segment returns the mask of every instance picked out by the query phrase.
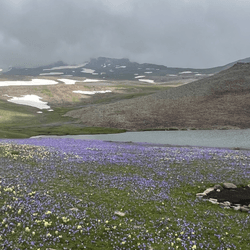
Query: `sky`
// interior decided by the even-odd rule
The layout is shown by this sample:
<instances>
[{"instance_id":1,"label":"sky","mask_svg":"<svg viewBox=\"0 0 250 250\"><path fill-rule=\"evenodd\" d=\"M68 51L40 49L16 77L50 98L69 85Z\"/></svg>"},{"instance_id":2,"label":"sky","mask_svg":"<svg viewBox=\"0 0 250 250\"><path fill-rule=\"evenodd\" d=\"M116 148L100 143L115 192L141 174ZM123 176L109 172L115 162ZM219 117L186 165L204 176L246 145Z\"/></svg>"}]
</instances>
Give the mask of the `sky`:
<instances>
[{"instance_id":1,"label":"sky","mask_svg":"<svg viewBox=\"0 0 250 250\"><path fill-rule=\"evenodd\" d=\"M250 21L250 0L245 0L0 0L0 68L17 67L34 67L50 64L60 60L70 64L81 64L92 58L102 57L119 58L129 58L132 62L145 63L151 63L174 67L206 68L224 65L237 60L250 57L250 31L249 27Z\"/></svg>"}]
</instances>

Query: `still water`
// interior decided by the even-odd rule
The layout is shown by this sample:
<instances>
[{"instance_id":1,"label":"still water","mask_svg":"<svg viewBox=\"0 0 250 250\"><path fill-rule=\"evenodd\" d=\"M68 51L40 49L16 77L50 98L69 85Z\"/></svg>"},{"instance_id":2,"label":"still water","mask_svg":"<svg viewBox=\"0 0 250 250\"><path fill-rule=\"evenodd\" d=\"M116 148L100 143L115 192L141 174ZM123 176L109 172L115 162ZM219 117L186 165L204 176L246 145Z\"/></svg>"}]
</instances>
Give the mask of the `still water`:
<instances>
[{"instance_id":1,"label":"still water","mask_svg":"<svg viewBox=\"0 0 250 250\"><path fill-rule=\"evenodd\" d=\"M78 135L56 136L52 136L50 137L58 137L79 139L112 141L131 142L143 142L161 144L166 144L186 146L199 146L212 147L233 148L237 148L250 149L250 129L241 129L237 130L200 130L178 131L156 131L134 132L129 132L117 134L86 135Z\"/></svg>"}]
</instances>

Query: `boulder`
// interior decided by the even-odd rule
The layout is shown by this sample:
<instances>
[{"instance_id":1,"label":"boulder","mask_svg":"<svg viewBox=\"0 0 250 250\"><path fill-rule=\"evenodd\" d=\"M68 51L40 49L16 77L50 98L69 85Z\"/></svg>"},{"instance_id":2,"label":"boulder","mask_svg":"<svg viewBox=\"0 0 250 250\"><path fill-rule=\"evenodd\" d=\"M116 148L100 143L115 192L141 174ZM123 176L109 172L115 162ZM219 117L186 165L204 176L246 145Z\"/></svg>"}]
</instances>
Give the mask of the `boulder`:
<instances>
[{"instance_id":1,"label":"boulder","mask_svg":"<svg viewBox=\"0 0 250 250\"><path fill-rule=\"evenodd\" d=\"M203 192L205 195L206 195L211 192L214 191L214 188L209 188L207 189Z\"/></svg>"},{"instance_id":2,"label":"boulder","mask_svg":"<svg viewBox=\"0 0 250 250\"><path fill-rule=\"evenodd\" d=\"M223 183L223 187L226 189L234 189L238 187L234 184L232 183Z\"/></svg>"},{"instance_id":3,"label":"boulder","mask_svg":"<svg viewBox=\"0 0 250 250\"><path fill-rule=\"evenodd\" d=\"M218 191L216 190L219 189L220 191L224 189L221 185L218 184L214 186L214 190Z\"/></svg>"},{"instance_id":4,"label":"boulder","mask_svg":"<svg viewBox=\"0 0 250 250\"><path fill-rule=\"evenodd\" d=\"M196 196L198 197L202 197L207 195L204 193L197 193Z\"/></svg>"}]
</instances>

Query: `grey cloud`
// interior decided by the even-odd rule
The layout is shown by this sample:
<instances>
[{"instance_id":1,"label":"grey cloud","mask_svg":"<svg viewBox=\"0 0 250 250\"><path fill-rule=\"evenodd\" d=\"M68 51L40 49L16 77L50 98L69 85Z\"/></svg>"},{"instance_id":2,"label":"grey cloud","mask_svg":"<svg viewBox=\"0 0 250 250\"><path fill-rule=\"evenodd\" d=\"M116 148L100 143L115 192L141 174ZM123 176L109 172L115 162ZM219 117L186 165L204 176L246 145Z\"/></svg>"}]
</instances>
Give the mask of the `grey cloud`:
<instances>
[{"instance_id":1,"label":"grey cloud","mask_svg":"<svg viewBox=\"0 0 250 250\"><path fill-rule=\"evenodd\" d=\"M250 56L250 47L248 43L250 36L248 31L250 3L242 0L216 0L157 0L153 1L143 0L83 0L1 0L0 17L0 67L9 66L22 66L31 67L54 62L58 60L62 60L68 63L82 63L92 57L104 56L117 58L126 57L138 62L147 62L182 67L211 67L225 64L235 60Z\"/></svg>"}]
</instances>

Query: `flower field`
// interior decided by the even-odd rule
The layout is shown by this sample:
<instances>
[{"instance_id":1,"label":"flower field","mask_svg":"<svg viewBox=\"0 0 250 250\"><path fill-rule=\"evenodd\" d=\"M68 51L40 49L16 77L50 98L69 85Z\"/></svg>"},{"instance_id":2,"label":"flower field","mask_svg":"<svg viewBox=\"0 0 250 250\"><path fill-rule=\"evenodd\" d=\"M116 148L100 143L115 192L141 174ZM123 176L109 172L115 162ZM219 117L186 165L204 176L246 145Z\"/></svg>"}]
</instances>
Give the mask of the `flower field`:
<instances>
[{"instance_id":1,"label":"flower field","mask_svg":"<svg viewBox=\"0 0 250 250\"><path fill-rule=\"evenodd\" d=\"M219 183L228 182L245 185L250 183L250 151L213 148L193 147L167 147L163 145L154 145L143 143L123 143L67 139L37 138L33 139L0 140L0 249L187 249L250 249L250 213L246 213L223 208L196 197L196 193L202 192L207 188Z\"/></svg>"}]
</instances>

